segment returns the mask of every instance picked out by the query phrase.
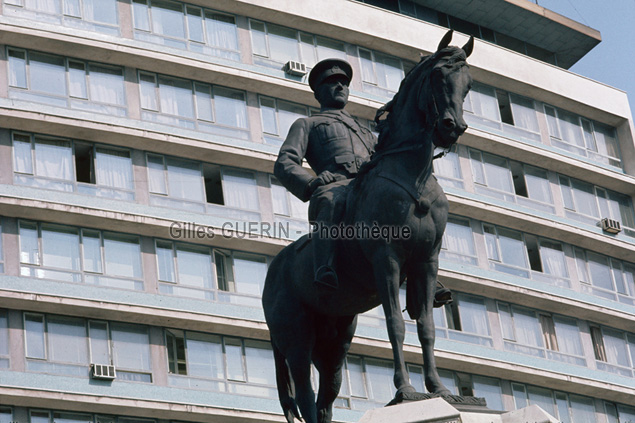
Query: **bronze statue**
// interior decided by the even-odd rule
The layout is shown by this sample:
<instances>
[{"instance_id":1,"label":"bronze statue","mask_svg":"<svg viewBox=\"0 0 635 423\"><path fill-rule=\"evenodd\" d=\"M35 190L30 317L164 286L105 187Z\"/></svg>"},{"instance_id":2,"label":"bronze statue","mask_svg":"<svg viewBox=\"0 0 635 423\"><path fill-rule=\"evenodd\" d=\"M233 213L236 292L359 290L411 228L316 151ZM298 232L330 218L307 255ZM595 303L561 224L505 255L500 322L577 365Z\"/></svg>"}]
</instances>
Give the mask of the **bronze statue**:
<instances>
[{"instance_id":1,"label":"bronze statue","mask_svg":"<svg viewBox=\"0 0 635 423\"><path fill-rule=\"evenodd\" d=\"M399 304L399 287L407 275L407 312L416 322L423 353L425 384L430 393L450 394L439 378L434 359L434 329L433 309L439 250L447 219L448 201L431 172L435 146L448 149L468 127L462 117L462 105L472 82L466 60L473 48L473 38L462 48L448 46L453 33L449 30L434 54L423 58L402 81L399 91L392 100L378 111L377 120L388 111L388 117L379 123L380 136L371 160L358 168L357 153L365 161L364 150L353 150L357 175L351 183L349 177L334 197L345 198L343 225L331 225L342 230L336 234L326 232L326 237L340 238L335 243L337 252L331 268L338 273L330 287L315 283L313 245L316 241L307 235L282 250L269 267L263 293L263 304L274 352L279 398L288 423L301 415L309 423L330 423L332 415L332 405L338 394L342 379L341 370L356 327L356 315L379 305L383 306L395 364L394 383L399 393L415 392L410 383L403 355L405 327ZM319 171L317 179L304 177L304 185L298 184L291 191L307 198L317 186L339 178L319 178L324 170L335 173L327 167L315 167ZM310 364L314 363L319 373L319 390L316 402L310 379ZM333 84L333 92L342 91L344 77L351 79L345 69ZM305 151L299 150L293 158L299 164L310 147ZM292 131L306 130L308 122L294 124ZM316 92L318 100L324 97Z\"/></svg>"}]
</instances>

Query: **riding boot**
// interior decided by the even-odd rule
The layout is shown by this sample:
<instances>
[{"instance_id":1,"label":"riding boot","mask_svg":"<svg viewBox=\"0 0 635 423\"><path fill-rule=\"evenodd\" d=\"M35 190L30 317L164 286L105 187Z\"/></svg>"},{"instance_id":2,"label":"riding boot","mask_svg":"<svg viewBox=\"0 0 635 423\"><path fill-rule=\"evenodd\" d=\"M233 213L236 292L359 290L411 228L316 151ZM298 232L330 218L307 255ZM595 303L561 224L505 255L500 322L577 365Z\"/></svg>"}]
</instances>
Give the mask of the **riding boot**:
<instances>
[{"instance_id":1,"label":"riding boot","mask_svg":"<svg viewBox=\"0 0 635 423\"><path fill-rule=\"evenodd\" d=\"M438 308L442 307L447 304L449 304L453 302L452 294L451 290L447 288L439 281L436 282L435 291L433 306L434 308Z\"/></svg>"},{"instance_id":2,"label":"riding boot","mask_svg":"<svg viewBox=\"0 0 635 423\"><path fill-rule=\"evenodd\" d=\"M313 247L314 271L314 282L331 290L337 289L338 285L338 278L334 268L335 240L320 236L319 231L315 231L312 238Z\"/></svg>"}]
</instances>

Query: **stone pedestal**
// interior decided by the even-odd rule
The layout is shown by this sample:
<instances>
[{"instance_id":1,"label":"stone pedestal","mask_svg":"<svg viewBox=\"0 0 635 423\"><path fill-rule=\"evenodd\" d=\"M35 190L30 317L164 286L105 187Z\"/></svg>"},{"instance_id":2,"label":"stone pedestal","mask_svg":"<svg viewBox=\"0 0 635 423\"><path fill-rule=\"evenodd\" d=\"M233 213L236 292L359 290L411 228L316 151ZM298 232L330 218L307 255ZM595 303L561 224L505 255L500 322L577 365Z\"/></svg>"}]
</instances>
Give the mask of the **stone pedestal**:
<instances>
[{"instance_id":1,"label":"stone pedestal","mask_svg":"<svg viewBox=\"0 0 635 423\"><path fill-rule=\"evenodd\" d=\"M434 398L418 401L407 401L392 406L371 410L365 413L358 423L558 423L557 419L551 416L535 405L510 412L493 411L479 405L467 407L452 405L442 398Z\"/></svg>"}]
</instances>

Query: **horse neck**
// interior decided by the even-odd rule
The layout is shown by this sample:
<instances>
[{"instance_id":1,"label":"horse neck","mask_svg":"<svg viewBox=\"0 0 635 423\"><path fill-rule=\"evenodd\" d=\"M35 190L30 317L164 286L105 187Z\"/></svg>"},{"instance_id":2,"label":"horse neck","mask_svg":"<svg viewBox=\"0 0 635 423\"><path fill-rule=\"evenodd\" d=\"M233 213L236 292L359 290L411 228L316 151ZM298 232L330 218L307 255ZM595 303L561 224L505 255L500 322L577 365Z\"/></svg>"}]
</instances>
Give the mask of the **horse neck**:
<instances>
[{"instance_id":1,"label":"horse neck","mask_svg":"<svg viewBox=\"0 0 635 423\"><path fill-rule=\"evenodd\" d=\"M423 144L420 148L410 149L389 155L384 158L385 162L383 166L384 170L392 174L399 175L400 179L410 181L417 187L424 185L430 176L433 168L432 164L434 152L433 144L429 139L423 140L429 137L425 134L421 134L416 140L417 145Z\"/></svg>"}]
</instances>

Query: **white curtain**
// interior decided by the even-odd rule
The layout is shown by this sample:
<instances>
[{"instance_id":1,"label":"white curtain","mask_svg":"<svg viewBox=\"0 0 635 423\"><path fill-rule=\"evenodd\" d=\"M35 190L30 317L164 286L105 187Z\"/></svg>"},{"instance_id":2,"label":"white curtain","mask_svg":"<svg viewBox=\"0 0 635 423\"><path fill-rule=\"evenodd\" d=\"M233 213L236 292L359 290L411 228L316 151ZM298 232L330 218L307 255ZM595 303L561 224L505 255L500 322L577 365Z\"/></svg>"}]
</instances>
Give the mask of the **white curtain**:
<instances>
[{"instance_id":1,"label":"white curtain","mask_svg":"<svg viewBox=\"0 0 635 423\"><path fill-rule=\"evenodd\" d=\"M223 171L223 190L226 206L250 210L259 210L258 190L256 182L253 175L249 172L227 169Z\"/></svg>"},{"instance_id":2,"label":"white curtain","mask_svg":"<svg viewBox=\"0 0 635 423\"><path fill-rule=\"evenodd\" d=\"M512 112L515 126L520 127L535 132L539 132L538 122L533 100L519 96L514 94L510 94Z\"/></svg>"},{"instance_id":3,"label":"white curtain","mask_svg":"<svg viewBox=\"0 0 635 423\"><path fill-rule=\"evenodd\" d=\"M533 311L526 310L513 307L513 318L517 342L520 344L538 347L544 347L542 333L539 321L536 315Z\"/></svg>"},{"instance_id":4,"label":"white curtain","mask_svg":"<svg viewBox=\"0 0 635 423\"><path fill-rule=\"evenodd\" d=\"M475 256L474 246L472 236L472 231L469 225L464 222L453 220L449 220L444 235L446 247L449 251L464 255Z\"/></svg>"},{"instance_id":5,"label":"white curtain","mask_svg":"<svg viewBox=\"0 0 635 423\"><path fill-rule=\"evenodd\" d=\"M239 128L247 128L247 119L246 104L244 96L244 93L223 88L218 87L214 87L214 96L216 119L216 123Z\"/></svg>"},{"instance_id":6,"label":"white curtain","mask_svg":"<svg viewBox=\"0 0 635 423\"><path fill-rule=\"evenodd\" d=\"M547 175L545 171L528 166L524 166L525 177L529 198L549 204L553 203L551 193L550 184Z\"/></svg>"},{"instance_id":7,"label":"white curtain","mask_svg":"<svg viewBox=\"0 0 635 423\"><path fill-rule=\"evenodd\" d=\"M289 207L287 201L287 190L281 185L272 182L271 186L271 190L273 203L273 210L275 214L286 216L290 216L290 212Z\"/></svg>"},{"instance_id":8,"label":"white curtain","mask_svg":"<svg viewBox=\"0 0 635 423\"><path fill-rule=\"evenodd\" d=\"M159 80L160 106L161 113L181 116L187 118L194 118L192 85L189 81L160 77Z\"/></svg>"},{"instance_id":9,"label":"white curtain","mask_svg":"<svg viewBox=\"0 0 635 423\"><path fill-rule=\"evenodd\" d=\"M151 367L150 362L150 345L148 332L146 327L116 324L118 325L113 324L111 329L114 358L114 363L118 368L134 370L150 371Z\"/></svg>"},{"instance_id":10,"label":"white curtain","mask_svg":"<svg viewBox=\"0 0 635 423\"><path fill-rule=\"evenodd\" d=\"M101 148L96 148L96 180L97 184L123 189L134 189L132 164L128 152L109 150Z\"/></svg>"},{"instance_id":11,"label":"white curtain","mask_svg":"<svg viewBox=\"0 0 635 423\"><path fill-rule=\"evenodd\" d=\"M38 176L67 180L74 180L73 172L72 151L69 142L63 141L52 141L36 139L35 146L36 168L34 173Z\"/></svg>"},{"instance_id":12,"label":"white curtain","mask_svg":"<svg viewBox=\"0 0 635 423\"><path fill-rule=\"evenodd\" d=\"M462 330L468 333L474 333L480 335L489 336L490 332L487 315L487 311L482 300L475 298L461 295L459 298L459 311L461 320Z\"/></svg>"},{"instance_id":13,"label":"white curtain","mask_svg":"<svg viewBox=\"0 0 635 423\"><path fill-rule=\"evenodd\" d=\"M169 196L175 198L180 198L188 200L201 202L204 200L203 195L203 180L199 164L168 159L168 176Z\"/></svg>"},{"instance_id":14,"label":"white curtain","mask_svg":"<svg viewBox=\"0 0 635 423\"><path fill-rule=\"evenodd\" d=\"M472 102L473 113L491 120L500 122L500 114L496 97L495 92L493 88L478 84L474 84L470 92L470 95Z\"/></svg>"},{"instance_id":15,"label":"white curtain","mask_svg":"<svg viewBox=\"0 0 635 423\"><path fill-rule=\"evenodd\" d=\"M91 65L89 77L90 79L90 92L91 100L105 103L114 104L122 106L125 105L124 84L124 79L122 69L114 69Z\"/></svg>"},{"instance_id":16,"label":"white curtain","mask_svg":"<svg viewBox=\"0 0 635 423\"><path fill-rule=\"evenodd\" d=\"M101 239L99 233L90 231L83 230L82 233L83 257L83 269L88 272L101 273L103 272L102 264L101 243Z\"/></svg>"},{"instance_id":17,"label":"white curtain","mask_svg":"<svg viewBox=\"0 0 635 423\"><path fill-rule=\"evenodd\" d=\"M80 18L82 17L81 9L80 4L80 0L62 0L63 2L63 6L64 14ZM85 3L91 0L84 0Z\"/></svg>"},{"instance_id":18,"label":"white curtain","mask_svg":"<svg viewBox=\"0 0 635 423\"><path fill-rule=\"evenodd\" d=\"M610 268L606 257L588 251L587 256L587 261L590 272L592 284L601 288L613 291L614 290L613 285Z\"/></svg>"},{"instance_id":19,"label":"white curtain","mask_svg":"<svg viewBox=\"0 0 635 423\"><path fill-rule=\"evenodd\" d=\"M245 357L247 372L248 382L262 384L272 386L276 386L276 376L273 353L271 347L264 342L249 340L245 340Z\"/></svg>"},{"instance_id":20,"label":"white curtain","mask_svg":"<svg viewBox=\"0 0 635 423\"><path fill-rule=\"evenodd\" d=\"M149 176L149 189L150 193L162 194L167 195L167 188L165 178L165 172L164 161L163 157L157 156L150 156L150 154L147 158L147 164Z\"/></svg>"},{"instance_id":21,"label":"white curtain","mask_svg":"<svg viewBox=\"0 0 635 423\"><path fill-rule=\"evenodd\" d=\"M580 338L580 332L575 320L570 320L557 317L553 318L555 328L556 336L558 343L558 348L561 352L572 355L583 356L584 354Z\"/></svg>"},{"instance_id":22,"label":"white curtain","mask_svg":"<svg viewBox=\"0 0 635 423\"><path fill-rule=\"evenodd\" d=\"M236 287L236 292L246 294L254 295L258 296L261 295L267 270L267 265L264 259L247 257L249 256L235 254L233 262L234 266L234 272Z\"/></svg>"},{"instance_id":23,"label":"white curtain","mask_svg":"<svg viewBox=\"0 0 635 423\"><path fill-rule=\"evenodd\" d=\"M104 241L105 272L110 275L134 278L138 278L142 277L141 262L141 255L139 242L138 238L132 237L124 237L119 235L109 234L104 234Z\"/></svg>"},{"instance_id":24,"label":"white curtain","mask_svg":"<svg viewBox=\"0 0 635 423\"><path fill-rule=\"evenodd\" d=\"M205 13L205 22L208 39L208 43L212 46L228 50L238 50L237 31L233 17L219 14Z\"/></svg>"},{"instance_id":25,"label":"white curtain","mask_svg":"<svg viewBox=\"0 0 635 423\"><path fill-rule=\"evenodd\" d=\"M446 156L441 159L433 161L434 170L435 174L440 176L444 176L455 179L461 179L461 174L458 154L452 149Z\"/></svg>"},{"instance_id":26,"label":"white curtain","mask_svg":"<svg viewBox=\"0 0 635 423\"><path fill-rule=\"evenodd\" d=\"M487 186L499 190L511 193L514 192L512 184L511 172L509 168L507 160L504 158L483 153L483 159L486 177L487 179Z\"/></svg>"},{"instance_id":27,"label":"white curtain","mask_svg":"<svg viewBox=\"0 0 635 423\"><path fill-rule=\"evenodd\" d=\"M555 415L555 405L551 390L546 389L532 386L528 386L528 394L530 405L537 405L543 409L543 410L552 415Z\"/></svg>"},{"instance_id":28,"label":"white curtain","mask_svg":"<svg viewBox=\"0 0 635 423\"><path fill-rule=\"evenodd\" d=\"M49 354L49 360L55 362L63 362L77 364L88 364L88 342L84 320L48 318L47 327Z\"/></svg>"},{"instance_id":29,"label":"white curtain","mask_svg":"<svg viewBox=\"0 0 635 423\"><path fill-rule=\"evenodd\" d=\"M560 110L558 110L558 116L562 133L562 139L568 143L571 144L586 148L578 116L571 113Z\"/></svg>"},{"instance_id":30,"label":"white curtain","mask_svg":"<svg viewBox=\"0 0 635 423\"><path fill-rule=\"evenodd\" d=\"M60 0L24 0L24 4L26 9L31 9L43 12L55 14L60 14Z\"/></svg>"},{"instance_id":31,"label":"white curtain","mask_svg":"<svg viewBox=\"0 0 635 423\"><path fill-rule=\"evenodd\" d=\"M183 285L188 286L205 289L212 289L212 259L209 251L200 250L196 251L192 249L178 248L176 253L179 277L178 282Z\"/></svg>"},{"instance_id":32,"label":"white curtain","mask_svg":"<svg viewBox=\"0 0 635 423\"><path fill-rule=\"evenodd\" d=\"M48 228L44 227L42 230L42 265L72 270L80 270L79 261L79 234L76 229L56 228Z\"/></svg>"},{"instance_id":33,"label":"white curtain","mask_svg":"<svg viewBox=\"0 0 635 423\"><path fill-rule=\"evenodd\" d=\"M29 174L33 174L32 158L31 149L31 143L27 142L14 140L13 144L14 150L14 172Z\"/></svg>"},{"instance_id":34,"label":"white curtain","mask_svg":"<svg viewBox=\"0 0 635 423\"><path fill-rule=\"evenodd\" d=\"M208 339L193 339L188 334L186 351L187 353L187 360L190 374L205 378L223 379L225 377L224 370L222 345L220 337L215 337Z\"/></svg>"},{"instance_id":35,"label":"white curtain","mask_svg":"<svg viewBox=\"0 0 635 423\"><path fill-rule=\"evenodd\" d=\"M151 9L153 32L163 35L183 39L185 38L184 15L182 8L183 6L177 3L160 1L154 0L151 4Z\"/></svg>"},{"instance_id":36,"label":"white curtain","mask_svg":"<svg viewBox=\"0 0 635 423\"><path fill-rule=\"evenodd\" d=\"M606 328L602 328L603 340L606 354L607 362L616 365L626 367L631 367L629 357L626 341L622 332Z\"/></svg>"},{"instance_id":37,"label":"white curtain","mask_svg":"<svg viewBox=\"0 0 635 423\"><path fill-rule=\"evenodd\" d=\"M544 240L540 245L540 254L542 261L544 272L553 276L566 278L568 275L566 267L565 256L560 245L556 243L552 243Z\"/></svg>"}]
</instances>

